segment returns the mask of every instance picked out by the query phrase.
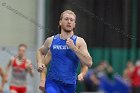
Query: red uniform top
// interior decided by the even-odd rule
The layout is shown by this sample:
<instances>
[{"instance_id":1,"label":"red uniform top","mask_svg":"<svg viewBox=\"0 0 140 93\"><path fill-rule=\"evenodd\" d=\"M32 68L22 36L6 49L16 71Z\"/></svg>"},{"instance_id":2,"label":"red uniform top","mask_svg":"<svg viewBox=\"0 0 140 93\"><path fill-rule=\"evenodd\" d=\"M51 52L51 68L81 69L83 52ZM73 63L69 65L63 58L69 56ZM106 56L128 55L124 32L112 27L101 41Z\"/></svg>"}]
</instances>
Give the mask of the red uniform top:
<instances>
[{"instance_id":1,"label":"red uniform top","mask_svg":"<svg viewBox=\"0 0 140 93\"><path fill-rule=\"evenodd\" d=\"M135 67L134 72L133 72L131 77L132 85L133 86L140 86L140 66L136 66L138 67Z\"/></svg>"},{"instance_id":2,"label":"red uniform top","mask_svg":"<svg viewBox=\"0 0 140 93\"><path fill-rule=\"evenodd\" d=\"M21 64L17 64L17 60L15 57L12 63L12 74L11 85L18 86L26 86L27 82L26 81L27 74L26 65L27 62L26 59L22 61L22 63Z\"/></svg>"},{"instance_id":3,"label":"red uniform top","mask_svg":"<svg viewBox=\"0 0 140 93\"><path fill-rule=\"evenodd\" d=\"M16 59L17 58L14 58L12 67L19 68L26 69L26 59L23 60L21 64L17 64Z\"/></svg>"}]
</instances>

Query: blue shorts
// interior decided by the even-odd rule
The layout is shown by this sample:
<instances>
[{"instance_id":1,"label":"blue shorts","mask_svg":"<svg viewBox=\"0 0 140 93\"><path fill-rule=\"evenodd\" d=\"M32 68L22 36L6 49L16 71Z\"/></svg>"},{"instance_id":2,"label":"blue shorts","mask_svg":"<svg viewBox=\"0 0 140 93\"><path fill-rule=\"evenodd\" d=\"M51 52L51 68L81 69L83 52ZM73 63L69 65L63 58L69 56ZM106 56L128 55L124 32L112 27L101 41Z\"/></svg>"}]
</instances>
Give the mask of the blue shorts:
<instances>
[{"instance_id":1,"label":"blue shorts","mask_svg":"<svg viewBox=\"0 0 140 93\"><path fill-rule=\"evenodd\" d=\"M76 88L76 84L67 84L60 81L48 79L46 80L45 89L45 93L75 93Z\"/></svg>"}]
</instances>

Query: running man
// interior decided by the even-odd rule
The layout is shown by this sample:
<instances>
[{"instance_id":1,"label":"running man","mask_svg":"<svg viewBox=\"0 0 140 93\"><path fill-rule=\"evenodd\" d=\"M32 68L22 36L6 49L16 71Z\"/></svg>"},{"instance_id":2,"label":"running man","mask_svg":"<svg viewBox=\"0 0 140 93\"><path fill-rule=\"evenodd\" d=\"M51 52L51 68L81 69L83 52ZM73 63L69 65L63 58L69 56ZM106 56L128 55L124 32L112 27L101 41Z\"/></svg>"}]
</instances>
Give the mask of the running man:
<instances>
[{"instance_id":1,"label":"running man","mask_svg":"<svg viewBox=\"0 0 140 93\"><path fill-rule=\"evenodd\" d=\"M41 73L45 73L44 72L45 65L47 66L50 62L50 67L48 73L46 77L45 88L45 93L75 93L76 88L77 72L78 63L80 62L82 67L82 70L80 74L78 77L79 80L83 78L87 69L87 67L91 67L92 65L92 59L87 49L87 47L86 43L83 38L74 35L74 31L76 23L75 24L76 18L76 16L74 12L70 10L66 10L61 14L59 24L60 30L60 34L55 35L51 37L48 37L43 46L39 49L38 48L37 54L38 70L40 71L44 71ZM47 54L43 60L42 54L46 54L47 52ZM45 77L44 74L43 74L41 78L43 77L43 78ZM43 65L42 63L43 61Z\"/></svg>"},{"instance_id":2,"label":"running man","mask_svg":"<svg viewBox=\"0 0 140 93\"><path fill-rule=\"evenodd\" d=\"M12 57L9 62L6 68L6 73L8 78L9 71L11 66L12 69L10 87L10 93L26 93L27 87L27 73L31 73L30 74L33 78L33 70L32 65L30 60L26 58L26 55L25 55L27 47L25 44L20 44L18 47L18 52L16 57Z\"/></svg>"}]
</instances>

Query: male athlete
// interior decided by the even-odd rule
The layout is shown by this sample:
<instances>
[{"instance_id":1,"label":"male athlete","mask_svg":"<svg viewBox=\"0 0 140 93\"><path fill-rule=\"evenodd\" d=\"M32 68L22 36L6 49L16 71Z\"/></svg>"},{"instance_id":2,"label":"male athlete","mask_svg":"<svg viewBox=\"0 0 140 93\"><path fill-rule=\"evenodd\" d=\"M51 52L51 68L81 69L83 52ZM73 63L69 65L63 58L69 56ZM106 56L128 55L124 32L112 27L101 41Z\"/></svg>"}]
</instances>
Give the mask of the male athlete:
<instances>
[{"instance_id":1,"label":"male athlete","mask_svg":"<svg viewBox=\"0 0 140 93\"><path fill-rule=\"evenodd\" d=\"M12 74L11 78L10 87L10 93L26 93L27 87L26 89L27 85L27 73L29 72L32 77L33 75L33 71L31 63L31 61L27 59L25 54L26 52L27 46L24 44L20 44L18 47L18 51L17 56L13 57L12 57L7 66L6 70L7 76L10 69L10 67L12 67L12 71L11 76Z\"/></svg>"},{"instance_id":2,"label":"male athlete","mask_svg":"<svg viewBox=\"0 0 140 93\"><path fill-rule=\"evenodd\" d=\"M44 73L45 64L47 66L49 62L50 64L50 66L49 71L46 77L45 88L45 93L75 93L76 87L77 72L78 62L82 63L81 64L82 70L80 74L78 76L78 80L84 79L83 78L84 76L87 71L87 68L92 66L92 59L87 49L87 46L83 38L79 37L75 35L74 34L75 25L76 17L75 13L70 10L66 10L61 14L59 24L61 31L60 29L60 34L58 34L48 38L47 39L44 44L39 50L38 48L37 55L38 69L39 71L43 71L41 77L45 77L43 73ZM46 54L45 58L42 57L43 54ZM43 61L43 65L42 63Z\"/></svg>"}]
</instances>

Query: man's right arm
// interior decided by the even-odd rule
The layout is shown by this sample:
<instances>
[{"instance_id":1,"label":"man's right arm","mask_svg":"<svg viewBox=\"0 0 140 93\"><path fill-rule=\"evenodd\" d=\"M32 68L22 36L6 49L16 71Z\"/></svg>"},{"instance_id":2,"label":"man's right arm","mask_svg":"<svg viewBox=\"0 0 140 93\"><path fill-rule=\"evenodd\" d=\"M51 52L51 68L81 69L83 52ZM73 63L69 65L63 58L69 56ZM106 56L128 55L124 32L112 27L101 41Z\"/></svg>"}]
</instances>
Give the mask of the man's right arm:
<instances>
[{"instance_id":1,"label":"man's right arm","mask_svg":"<svg viewBox=\"0 0 140 93\"><path fill-rule=\"evenodd\" d=\"M4 78L5 76L5 82L9 81L8 80L10 68L12 65L13 59L14 61L14 57L12 57L9 61L9 62L6 67L5 74Z\"/></svg>"},{"instance_id":2,"label":"man's right arm","mask_svg":"<svg viewBox=\"0 0 140 93\"><path fill-rule=\"evenodd\" d=\"M36 54L37 61L38 69L41 67L42 69L41 65L42 67L42 62L44 58L44 57L47 53L49 49L53 39L53 35L52 37L48 37L42 47L37 50L37 56Z\"/></svg>"},{"instance_id":3,"label":"man's right arm","mask_svg":"<svg viewBox=\"0 0 140 93\"><path fill-rule=\"evenodd\" d=\"M51 53L49 49L43 61L41 62L47 66L51 60L51 56L52 58Z\"/></svg>"},{"instance_id":4,"label":"man's right arm","mask_svg":"<svg viewBox=\"0 0 140 93\"><path fill-rule=\"evenodd\" d=\"M42 61L44 56L45 55L48 48L47 43L49 41L46 40L43 46L37 50L37 56L36 54L38 68L42 65Z\"/></svg>"},{"instance_id":5,"label":"man's right arm","mask_svg":"<svg viewBox=\"0 0 140 93\"><path fill-rule=\"evenodd\" d=\"M53 38L53 36L48 38L47 39L42 47L37 50L37 58L36 56L37 59L38 71L42 73L40 73L41 77L40 75L41 80L39 85L39 89L44 91L45 83L46 75L47 71L47 67L46 69L45 66L46 65L42 65L45 64L42 62L46 59L43 58L47 57L44 55L48 54L48 51L51 45ZM44 66L43 68L42 66L43 66Z\"/></svg>"},{"instance_id":6,"label":"man's right arm","mask_svg":"<svg viewBox=\"0 0 140 93\"><path fill-rule=\"evenodd\" d=\"M41 73L41 80L43 80L44 81L46 77L47 70L47 66L51 60L51 54L49 49L45 57L46 58L44 58L42 63L46 65L46 68L43 69Z\"/></svg>"},{"instance_id":7,"label":"man's right arm","mask_svg":"<svg viewBox=\"0 0 140 93\"><path fill-rule=\"evenodd\" d=\"M6 67L6 72L5 72L7 76L10 70L11 64L12 66L12 62L14 58L14 57L12 57Z\"/></svg>"}]
</instances>

